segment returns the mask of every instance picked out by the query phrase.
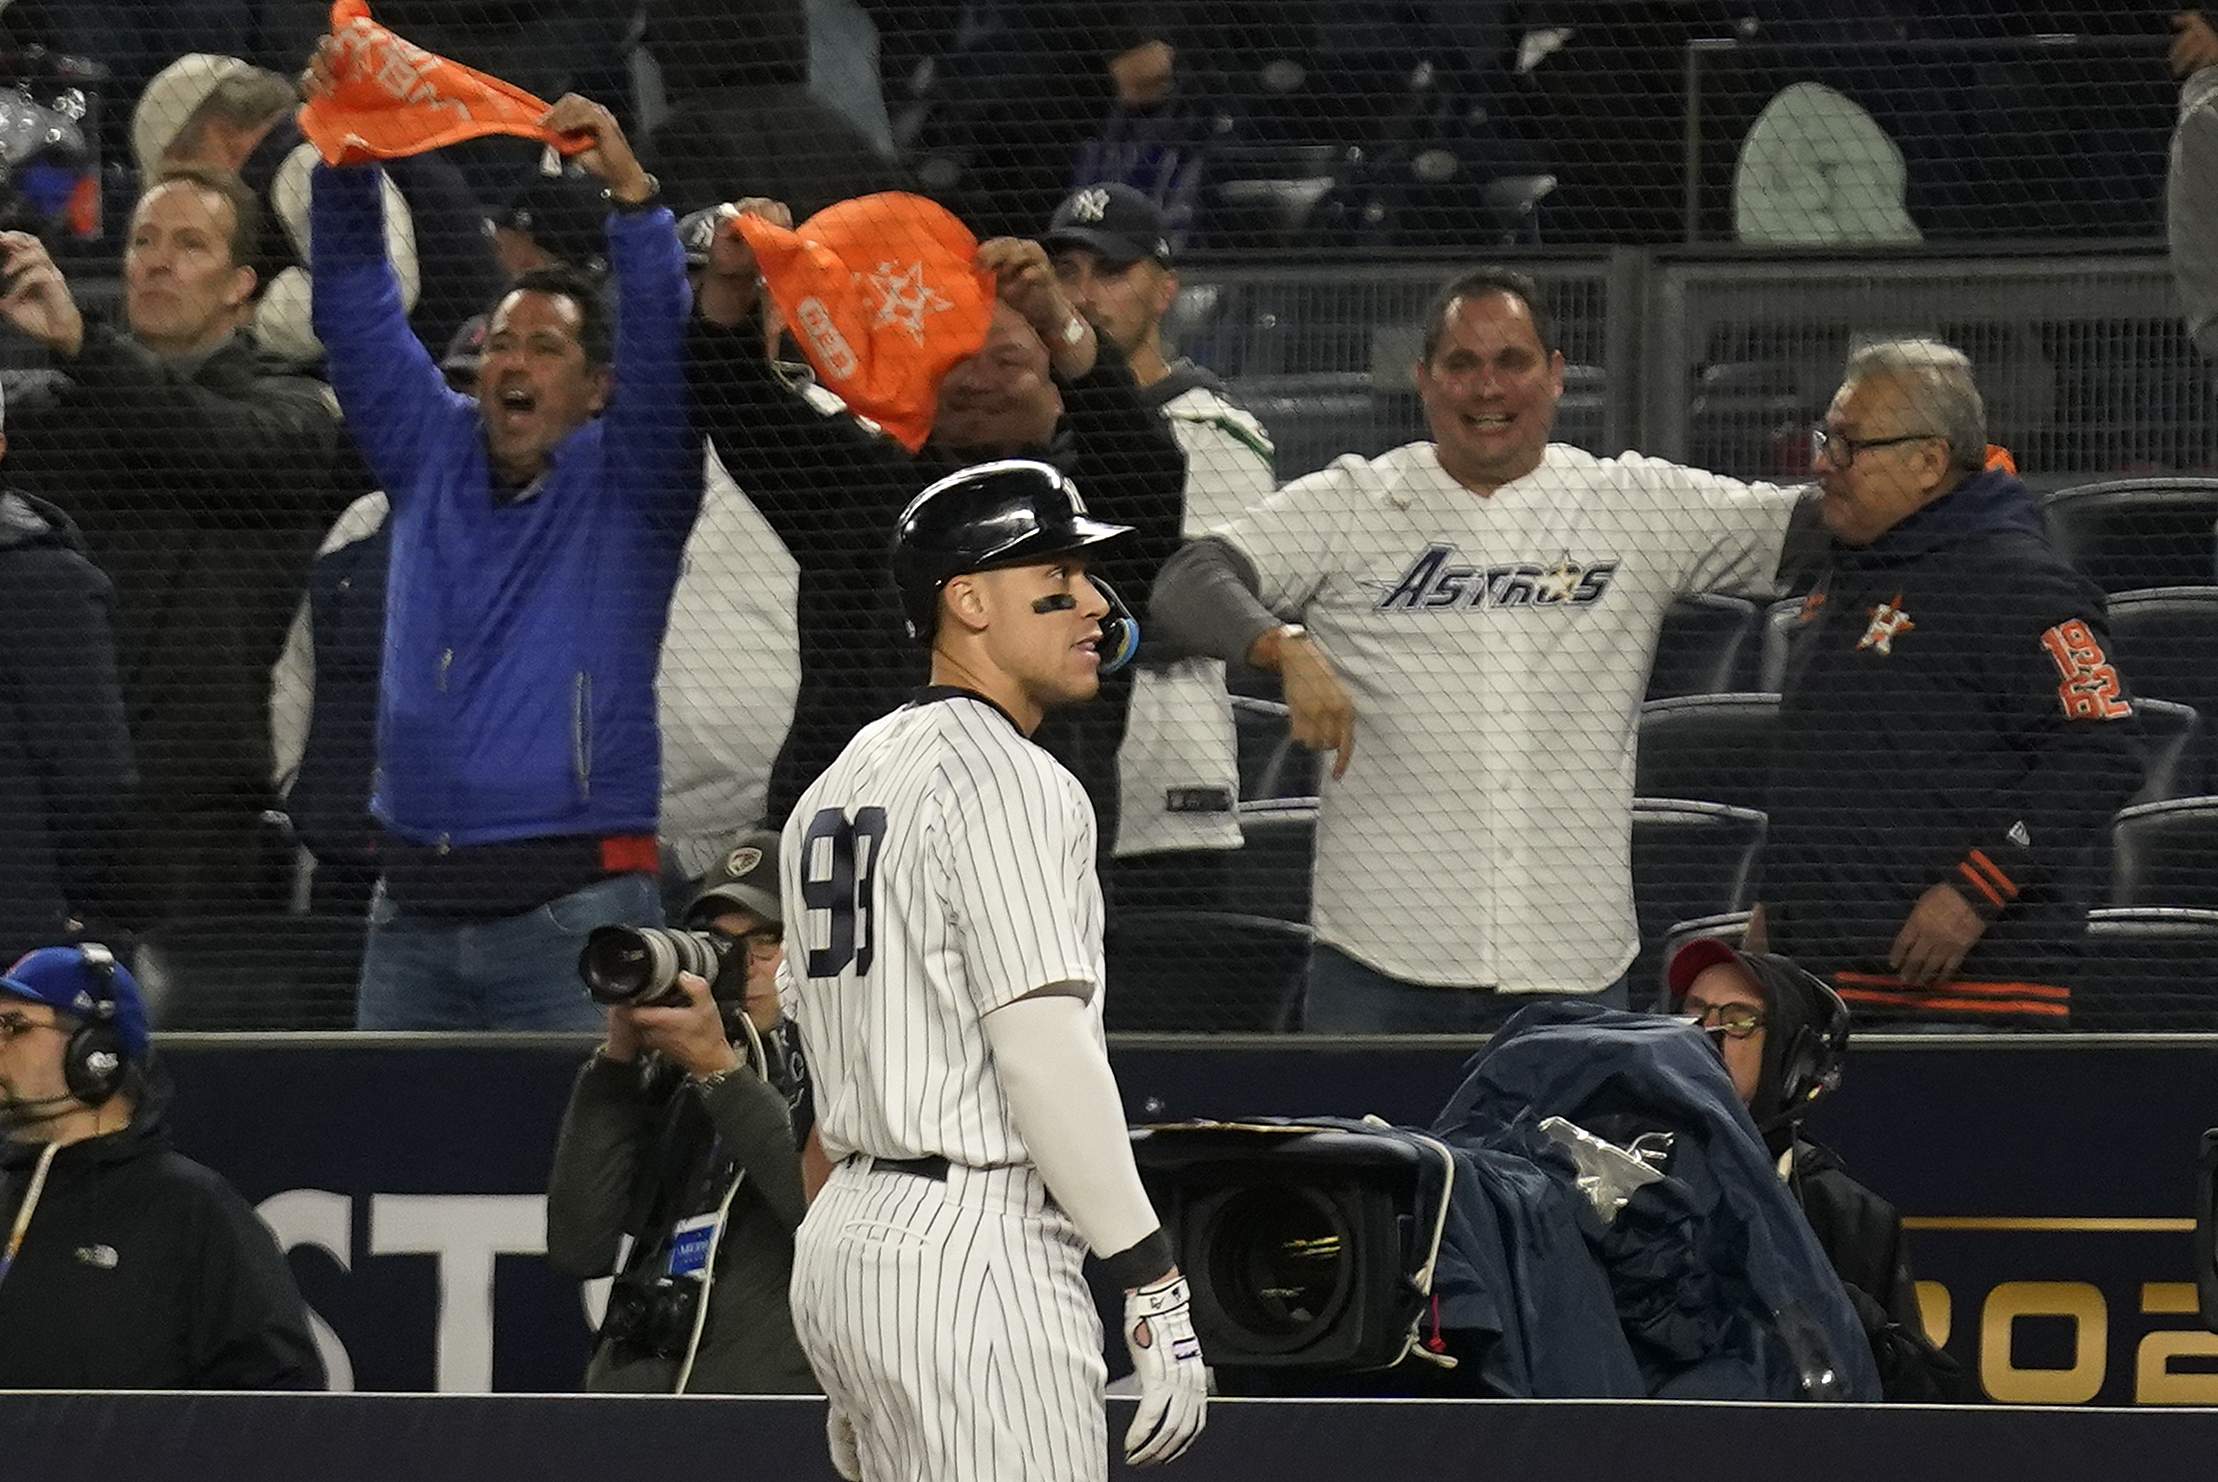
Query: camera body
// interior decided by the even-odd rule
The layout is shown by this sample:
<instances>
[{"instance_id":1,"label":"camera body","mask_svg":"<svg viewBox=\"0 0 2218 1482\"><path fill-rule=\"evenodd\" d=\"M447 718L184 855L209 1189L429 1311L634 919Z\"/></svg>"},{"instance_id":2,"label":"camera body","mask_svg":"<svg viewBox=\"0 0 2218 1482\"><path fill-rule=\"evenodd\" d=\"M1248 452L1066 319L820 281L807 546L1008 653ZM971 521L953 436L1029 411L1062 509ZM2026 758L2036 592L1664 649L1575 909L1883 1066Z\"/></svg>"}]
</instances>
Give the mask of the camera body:
<instances>
[{"instance_id":1,"label":"camera body","mask_svg":"<svg viewBox=\"0 0 2218 1482\"><path fill-rule=\"evenodd\" d=\"M693 973L714 984L731 944L711 933L694 930L606 925L593 929L580 953L578 972L592 998L603 1004L642 1007L684 1006L688 999L676 980L682 973Z\"/></svg>"},{"instance_id":2,"label":"camera body","mask_svg":"<svg viewBox=\"0 0 2218 1482\"><path fill-rule=\"evenodd\" d=\"M694 1275L675 1276L628 1273L618 1276L612 1284L599 1338L636 1356L669 1359L683 1358L690 1344L703 1291L702 1281Z\"/></svg>"}]
</instances>

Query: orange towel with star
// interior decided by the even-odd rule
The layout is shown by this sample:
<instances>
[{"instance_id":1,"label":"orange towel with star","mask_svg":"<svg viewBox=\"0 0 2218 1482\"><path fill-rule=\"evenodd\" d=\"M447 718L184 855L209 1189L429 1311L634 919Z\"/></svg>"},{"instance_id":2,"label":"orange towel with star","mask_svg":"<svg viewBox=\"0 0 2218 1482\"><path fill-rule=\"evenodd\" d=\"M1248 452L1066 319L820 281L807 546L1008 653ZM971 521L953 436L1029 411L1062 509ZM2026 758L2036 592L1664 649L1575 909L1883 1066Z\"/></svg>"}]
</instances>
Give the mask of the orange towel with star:
<instances>
[{"instance_id":1,"label":"orange towel with star","mask_svg":"<svg viewBox=\"0 0 2218 1482\"><path fill-rule=\"evenodd\" d=\"M309 100L299 111L299 126L329 165L351 165L424 153L467 139L498 133L540 140L570 154L589 146L590 141L556 135L537 126L550 105L502 80L416 47L371 19L367 0L336 0L331 13L331 34L341 42L335 86Z\"/></svg>"},{"instance_id":2,"label":"orange towel with star","mask_svg":"<svg viewBox=\"0 0 2218 1482\"><path fill-rule=\"evenodd\" d=\"M978 352L986 340L995 298L992 275L973 266L977 240L951 212L921 196L893 191L857 198L828 207L789 231L754 215L737 218L736 228L753 248L766 289L821 380L856 412L876 422L913 453L930 435L940 381L953 366Z\"/></svg>"}]
</instances>

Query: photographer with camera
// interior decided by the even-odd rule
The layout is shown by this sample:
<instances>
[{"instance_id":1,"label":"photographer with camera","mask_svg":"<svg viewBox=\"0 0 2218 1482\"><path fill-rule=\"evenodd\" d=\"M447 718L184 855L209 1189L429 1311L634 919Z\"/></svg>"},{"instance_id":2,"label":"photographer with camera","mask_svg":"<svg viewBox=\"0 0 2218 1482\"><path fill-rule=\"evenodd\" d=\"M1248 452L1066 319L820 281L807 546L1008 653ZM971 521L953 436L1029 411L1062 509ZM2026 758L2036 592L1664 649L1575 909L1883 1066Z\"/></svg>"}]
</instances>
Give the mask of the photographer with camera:
<instances>
[{"instance_id":1,"label":"photographer with camera","mask_svg":"<svg viewBox=\"0 0 2218 1482\"><path fill-rule=\"evenodd\" d=\"M600 927L580 955L580 973L593 997L609 1005L607 1039L581 1071L562 1122L548 1192L547 1256L557 1268L582 1279L616 1275L585 1383L589 1390L636 1392L815 1393L819 1388L795 1337L787 1296L795 1231L805 1210L800 1148L810 1116L807 1076L794 1027L780 1015L776 982L783 951L777 833L761 829L743 835L706 879L677 930Z\"/></svg>"}]
</instances>

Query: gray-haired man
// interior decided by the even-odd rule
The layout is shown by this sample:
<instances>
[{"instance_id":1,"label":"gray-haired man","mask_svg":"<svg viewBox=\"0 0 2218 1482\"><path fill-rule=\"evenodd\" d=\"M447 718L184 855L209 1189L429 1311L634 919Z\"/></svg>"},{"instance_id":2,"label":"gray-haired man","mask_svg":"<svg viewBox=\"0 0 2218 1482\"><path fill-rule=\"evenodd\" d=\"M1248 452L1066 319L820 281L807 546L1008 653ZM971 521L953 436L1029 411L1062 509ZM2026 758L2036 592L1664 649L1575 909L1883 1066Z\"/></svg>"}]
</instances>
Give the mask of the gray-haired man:
<instances>
[{"instance_id":1,"label":"gray-haired man","mask_svg":"<svg viewBox=\"0 0 2218 1482\"><path fill-rule=\"evenodd\" d=\"M2007 468L1989 468L1983 406L1965 356L1934 341L1902 339L1857 350L1815 438L1824 521L1834 540L1831 566L1803 604L1785 681L1759 912L1749 945L1790 955L1833 984L1864 1021L1889 1018L2065 1028L2086 906L2079 864L2102 827L2139 783L2131 691L2110 660L2102 594L2049 545L2028 491Z\"/></svg>"}]
</instances>

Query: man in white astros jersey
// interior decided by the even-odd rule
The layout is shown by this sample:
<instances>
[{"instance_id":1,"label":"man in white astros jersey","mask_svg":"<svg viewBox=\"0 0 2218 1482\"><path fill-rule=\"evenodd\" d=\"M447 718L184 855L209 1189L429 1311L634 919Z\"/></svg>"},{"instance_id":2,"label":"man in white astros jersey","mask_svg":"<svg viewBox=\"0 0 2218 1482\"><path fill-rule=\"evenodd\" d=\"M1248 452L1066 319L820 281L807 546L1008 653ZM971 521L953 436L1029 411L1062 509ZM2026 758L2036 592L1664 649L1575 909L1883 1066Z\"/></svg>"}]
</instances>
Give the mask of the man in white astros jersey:
<instances>
[{"instance_id":1,"label":"man in white astros jersey","mask_svg":"<svg viewBox=\"0 0 2218 1482\"><path fill-rule=\"evenodd\" d=\"M932 647L931 685L912 703L865 728L802 796L784 830L783 887L789 926L787 1004L814 1061L819 1135L833 1172L797 1234L792 1299L798 1335L830 1398L832 1458L844 1476L876 1482L1098 1482L1107 1472L1100 1323L1080 1267L1090 1247L1126 1293L1124 1329L1142 1391L1125 1454L1136 1465L1171 1460L1203 1429L1207 1382L1184 1281L1136 1171L1102 1029L1103 925L1093 810L1077 779L1028 739L1050 709L1087 700L1133 641L1130 614L1086 574L1087 555L1128 530L1088 518L1077 490L1050 465L1012 459L967 469L926 488L900 517L892 561L910 635Z\"/></svg>"},{"instance_id":2,"label":"man in white astros jersey","mask_svg":"<svg viewBox=\"0 0 2218 1482\"><path fill-rule=\"evenodd\" d=\"M1769 593L1775 582L1798 492L1737 481L1634 454L1606 459L1549 440L1565 365L1531 281L1507 269L1477 268L1446 285L1428 312L1415 378L1432 437L1368 459L1349 455L1290 485L1167 563L1152 593L1151 630L1168 648L1238 659L1281 673L1297 741L1336 754L1318 819L1306 1028L1331 1032L1484 1032L1539 995L1590 995L1623 1005L1624 975L1638 948L1628 855L1636 722L1661 623L1675 597L1706 591Z\"/></svg>"}]
</instances>

